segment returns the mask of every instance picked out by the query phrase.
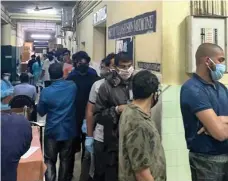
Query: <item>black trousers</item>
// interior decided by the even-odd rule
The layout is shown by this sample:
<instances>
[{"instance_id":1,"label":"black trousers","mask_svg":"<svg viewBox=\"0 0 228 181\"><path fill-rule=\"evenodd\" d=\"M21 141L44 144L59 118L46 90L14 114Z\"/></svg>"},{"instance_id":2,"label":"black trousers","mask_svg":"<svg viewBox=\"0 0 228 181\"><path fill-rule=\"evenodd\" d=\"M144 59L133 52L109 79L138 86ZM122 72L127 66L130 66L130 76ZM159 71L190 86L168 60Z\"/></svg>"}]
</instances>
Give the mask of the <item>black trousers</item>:
<instances>
[{"instance_id":1,"label":"black trousers","mask_svg":"<svg viewBox=\"0 0 228 181\"><path fill-rule=\"evenodd\" d=\"M94 181L118 181L118 152L106 152L105 147L103 142L100 142L95 140L94 143L94 154L95 166Z\"/></svg>"},{"instance_id":2,"label":"black trousers","mask_svg":"<svg viewBox=\"0 0 228 181\"><path fill-rule=\"evenodd\" d=\"M45 174L45 180L48 181L56 181L56 167L57 157L59 153L60 163L58 178L58 181L69 181L65 178L67 178L69 170L71 157L72 153L72 146L73 140L59 141L57 141L53 139L51 139L46 136L44 136L44 155L45 163L47 167L47 170Z\"/></svg>"},{"instance_id":3,"label":"black trousers","mask_svg":"<svg viewBox=\"0 0 228 181\"><path fill-rule=\"evenodd\" d=\"M82 151L81 158L81 164L83 163L83 159L85 154L85 139L86 135L84 134L82 134L80 139L80 137L75 138L73 141L73 148L71 158L69 172L68 179L71 180L72 180L73 176L74 168L75 158L75 154L78 152Z\"/></svg>"},{"instance_id":4,"label":"black trousers","mask_svg":"<svg viewBox=\"0 0 228 181\"><path fill-rule=\"evenodd\" d=\"M92 179L90 175L89 175L91 163L91 154L87 151L85 149L84 155L81 166L81 172L80 176L79 181L93 181L93 177Z\"/></svg>"},{"instance_id":5,"label":"black trousers","mask_svg":"<svg viewBox=\"0 0 228 181\"><path fill-rule=\"evenodd\" d=\"M191 169L192 181L228 181L228 154L226 155L207 155L203 154L193 153L190 152L189 155L190 167Z\"/></svg>"},{"instance_id":6,"label":"black trousers","mask_svg":"<svg viewBox=\"0 0 228 181\"><path fill-rule=\"evenodd\" d=\"M105 143L94 140L94 159L95 163L94 164L95 168L94 177L94 181L104 181L105 179L105 164L104 153L105 155L104 148L104 144Z\"/></svg>"}]
</instances>

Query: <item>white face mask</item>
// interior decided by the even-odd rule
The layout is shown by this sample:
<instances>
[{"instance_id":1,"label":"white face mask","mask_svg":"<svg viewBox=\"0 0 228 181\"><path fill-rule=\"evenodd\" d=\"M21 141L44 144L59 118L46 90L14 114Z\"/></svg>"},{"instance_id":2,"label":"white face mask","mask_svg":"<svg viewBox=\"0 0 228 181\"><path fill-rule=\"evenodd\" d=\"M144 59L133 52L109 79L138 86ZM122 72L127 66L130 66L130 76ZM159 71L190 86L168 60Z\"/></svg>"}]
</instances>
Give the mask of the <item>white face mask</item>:
<instances>
[{"instance_id":1,"label":"white face mask","mask_svg":"<svg viewBox=\"0 0 228 181\"><path fill-rule=\"evenodd\" d=\"M128 70L121 69L117 69L119 70L118 73L120 77L124 80L128 80L131 76L134 71L134 69L132 65Z\"/></svg>"}]
</instances>

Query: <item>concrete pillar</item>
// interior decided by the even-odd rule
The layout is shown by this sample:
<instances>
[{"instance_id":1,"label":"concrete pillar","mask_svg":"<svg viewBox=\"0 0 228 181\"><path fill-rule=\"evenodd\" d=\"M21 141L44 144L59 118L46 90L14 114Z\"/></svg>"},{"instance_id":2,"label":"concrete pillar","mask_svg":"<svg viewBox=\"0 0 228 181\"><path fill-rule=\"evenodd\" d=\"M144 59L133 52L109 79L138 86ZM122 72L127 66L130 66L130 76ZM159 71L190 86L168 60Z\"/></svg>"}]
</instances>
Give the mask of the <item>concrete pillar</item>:
<instances>
[{"instance_id":1,"label":"concrete pillar","mask_svg":"<svg viewBox=\"0 0 228 181\"><path fill-rule=\"evenodd\" d=\"M1 28L1 45L11 45L11 25L9 24L5 24L7 25L2 25Z\"/></svg>"}]
</instances>

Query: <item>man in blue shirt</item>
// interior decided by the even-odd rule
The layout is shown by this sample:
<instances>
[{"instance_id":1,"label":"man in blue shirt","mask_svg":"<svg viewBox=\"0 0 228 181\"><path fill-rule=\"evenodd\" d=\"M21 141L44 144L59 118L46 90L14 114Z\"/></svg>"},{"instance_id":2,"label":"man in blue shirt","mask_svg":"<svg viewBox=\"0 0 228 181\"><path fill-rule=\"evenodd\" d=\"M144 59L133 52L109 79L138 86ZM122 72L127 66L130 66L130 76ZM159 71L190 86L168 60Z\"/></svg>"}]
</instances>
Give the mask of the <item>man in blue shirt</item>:
<instances>
[{"instance_id":1,"label":"man in blue shirt","mask_svg":"<svg viewBox=\"0 0 228 181\"><path fill-rule=\"evenodd\" d=\"M182 114L185 130L185 135L188 149L190 150L189 157L192 176L193 181L228 181L228 89L221 83L217 81L222 78L226 68L223 62L225 61L223 49L217 45L208 43L205 43L200 45L195 55L196 61L196 74L182 86L181 90L180 101Z\"/></svg>"},{"instance_id":2,"label":"man in blue shirt","mask_svg":"<svg viewBox=\"0 0 228 181\"><path fill-rule=\"evenodd\" d=\"M82 134L78 138L74 140L73 150L74 150L71 162L71 167L69 173L69 179L71 179L73 175L74 163L74 154L79 151L81 151L81 145L80 145L82 142L82 159L84 158L85 148L84 144L85 140L85 134L81 133L81 127L84 119L85 119L85 113L90 91L92 86L94 82L98 80L99 78L95 70L89 67L90 60L91 60L87 53L83 51L80 51L73 55L73 61L75 69L69 74L67 80L73 80L77 86L78 88L76 99L75 109L78 132L79 132ZM82 173L84 170L86 169L82 169Z\"/></svg>"},{"instance_id":3,"label":"man in blue shirt","mask_svg":"<svg viewBox=\"0 0 228 181\"><path fill-rule=\"evenodd\" d=\"M46 181L55 181L56 177L56 164L58 153L60 156L60 163L58 179L60 181L67 181L66 177L68 174L70 159L71 161L73 140L78 134L76 127L75 115L74 106L77 88L73 81L67 81L63 79L63 74L62 65L58 63L50 64L49 71L51 81L52 79L52 84L48 87L42 90L37 108L38 113L42 116L47 114L46 121L44 137L44 154L45 162L47 166L47 170L45 174Z\"/></svg>"},{"instance_id":4,"label":"man in blue shirt","mask_svg":"<svg viewBox=\"0 0 228 181\"><path fill-rule=\"evenodd\" d=\"M20 78L21 84L16 85L14 88L14 96L23 95L25 95L29 97L33 100L35 101L36 99L36 87L32 85L29 84L29 77L27 73L22 73L20 76Z\"/></svg>"}]
</instances>

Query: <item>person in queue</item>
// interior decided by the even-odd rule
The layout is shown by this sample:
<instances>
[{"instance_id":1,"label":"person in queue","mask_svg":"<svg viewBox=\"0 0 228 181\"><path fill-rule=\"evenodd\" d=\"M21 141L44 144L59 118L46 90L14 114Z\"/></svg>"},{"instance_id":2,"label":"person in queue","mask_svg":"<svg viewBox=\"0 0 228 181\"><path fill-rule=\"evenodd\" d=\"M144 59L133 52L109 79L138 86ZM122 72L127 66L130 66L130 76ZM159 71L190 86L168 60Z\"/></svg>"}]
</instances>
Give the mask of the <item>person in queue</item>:
<instances>
[{"instance_id":1,"label":"person in queue","mask_svg":"<svg viewBox=\"0 0 228 181\"><path fill-rule=\"evenodd\" d=\"M155 106L158 101L159 93L159 82L157 77L153 74L147 70L143 70L134 75L132 80L133 102L125 108L121 115L120 121L119 132L119 181L137 181L141 180L150 181L166 181L166 167L165 156L163 147L161 143L160 135L156 127L156 123L151 117L151 108Z\"/></svg>"},{"instance_id":2,"label":"person in queue","mask_svg":"<svg viewBox=\"0 0 228 181\"><path fill-rule=\"evenodd\" d=\"M70 56L70 52L71 51L67 50L63 53L63 62L64 62L63 66L64 78L67 78L69 73L71 72L73 67L71 61Z\"/></svg>"},{"instance_id":3,"label":"person in queue","mask_svg":"<svg viewBox=\"0 0 228 181\"><path fill-rule=\"evenodd\" d=\"M14 88L14 96L23 95L25 95L29 97L34 101L36 100L36 95L37 95L36 91L36 87L32 85L29 84L29 77L27 73L21 73L20 78L21 84L16 85Z\"/></svg>"},{"instance_id":4,"label":"person in queue","mask_svg":"<svg viewBox=\"0 0 228 181\"><path fill-rule=\"evenodd\" d=\"M37 56L36 58L36 62L34 63L32 67L34 79L34 83L37 89L37 94L38 92L38 84L40 81L41 83L40 78L42 71L42 65L41 61L40 56Z\"/></svg>"},{"instance_id":5,"label":"person in queue","mask_svg":"<svg viewBox=\"0 0 228 181\"><path fill-rule=\"evenodd\" d=\"M77 87L73 81L67 81L63 79L62 65L58 63L50 64L49 70L50 76L52 83L49 87L43 89L41 93L39 103L37 107L37 112L42 116L46 115L46 122L44 136L44 155L45 163L47 166L47 170L45 174L45 181L55 181L56 177L56 165L58 153L60 156L60 164L58 178L59 181L67 181L68 171L70 166L70 162L72 154L73 139L79 134L76 128L75 113L74 109L75 109L74 101L77 93Z\"/></svg>"},{"instance_id":6,"label":"person in queue","mask_svg":"<svg viewBox=\"0 0 228 181\"><path fill-rule=\"evenodd\" d=\"M47 87L51 84L51 82L49 72L49 68L51 64L58 63L56 62L58 61L54 60L54 56L52 52L48 52L47 57L49 58L45 60L43 65L42 67L42 71L40 79L44 79L44 86Z\"/></svg>"},{"instance_id":7,"label":"person in queue","mask_svg":"<svg viewBox=\"0 0 228 181\"><path fill-rule=\"evenodd\" d=\"M27 72L31 73L32 75L33 73L32 67L33 65L36 61L36 57L37 56L33 55L31 56L31 60L28 61L27 68Z\"/></svg>"},{"instance_id":8,"label":"person in queue","mask_svg":"<svg viewBox=\"0 0 228 181\"><path fill-rule=\"evenodd\" d=\"M75 153L81 151L81 142L82 144L82 154L81 161L83 161L85 150L85 146L84 146L86 134L82 134L81 129L83 121L85 118L86 107L88 100L90 91L93 84L93 83L99 79L95 70L93 72L92 68L89 68L90 58L87 53L83 51L79 51L73 56L75 69L70 73L67 79L68 80L73 80L77 86L78 88L76 99L75 111L76 115L76 120L77 124L78 132L81 132L81 135L74 140L72 160L71 161L71 167L69 173L69 179L72 179L73 175L75 157ZM84 169L81 170L84 171Z\"/></svg>"},{"instance_id":9,"label":"person in queue","mask_svg":"<svg viewBox=\"0 0 228 181\"><path fill-rule=\"evenodd\" d=\"M14 91L14 88L9 80L10 78L10 74L8 74L6 70L1 70L1 96L0 94L1 98L1 110L7 109L6 110L10 109L8 104L11 99L12 99Z\"/></svg>"},{"instance_id":10,"label":"person in queue","mask_svg":"<svg viewBox=\"0 0 228 181\"><path fill-rule=\"evenodd\" d=\"M95 126L99 124L103 126L104 150L103 155L104 165L104 175L103 177L105 181L118 181L118 130L119 124L118 126L120 116L123 111L128 103L133 99L132 95L131 86L131 77L133 73L134 69L132 65L133 63L132 59L128 57L128 53L124 52L119 52L115 57L115 70L108 76L106 78L105 82L100 86L96 101L94 114ZM97 165L96 160L94 165Z\"/></svg>"},{"instance_id":11,"label":"person in queue","mask_svg":"<svg viewBox=\"0 0 228 181\"><path fill-rule=\"evenodd\" d=\"M94 153L95 157L95 163L96 163L95 167L94 180L99 180L101 176L102 177L104 169L104 167L103 169L104 164L102 164L103 150L103 138L102 129L103 131L102 125L97 124L94 132L94 124L93 113L95 105L98 92L101 85L105 82L105 78L110 74L111 74L111 70L114 69L114 61L115 55L116 54L112 53L102 60L100 67L100 75L102 79L99 80L94 83L91 89L89 97L89 100L87 104L86 115L87 131L87 135L85 143L86 150L91 153ZM93 145L96 144L96 146Z\"/></svg>"},{"instance_id":12,"label":"person in queue","mask_svg":"<svg viewBox=\"0 0 228 181\"><path fill-rule=\"evenodd\" d=\"M30 124L28 120L23 116L12 112L9 106L9 101L11 100L13 92L13 86L8 84L11 83L1 77L1 181L17 181L17 169L21 156L27 152L30 147L32 139L32 129Z\"/></svg>"},{"instance_id":13,"label":"person in queue","mask_svg":"<svg viewBox=\"0 0 228 181\"><path fill-rule=\"evenodd\" d=\"M199 46L195 54L196 62L196 73L193 74L192 78L183 84L180 95L180 102L185 131L185 135L188 149L189 149L189 157L192 179L195 181L227 181L228 179L228 101L228 90L222 83L218 82L223 76L227 67L224 65L225 55L223 50L219 45L208 43L204 43Z\"/></svg>"},{"instance_id":14,"label":"person in queue","mask_svg":"<svg viewBox=\"0 0 228 181\"><path fill-rule=\"evenodd\" d=\"M78 74L79 71L78 66L78 59L80 59L80 57L83 53L85 51L80 51L72 55L72 59L73 65L72 72L67 76L69 77L73 77L73 76ZM89 74L93 74L97 75L97 74L96 70L89 66L88 68L88 72Z\"/></svg>"}]
</instances>

